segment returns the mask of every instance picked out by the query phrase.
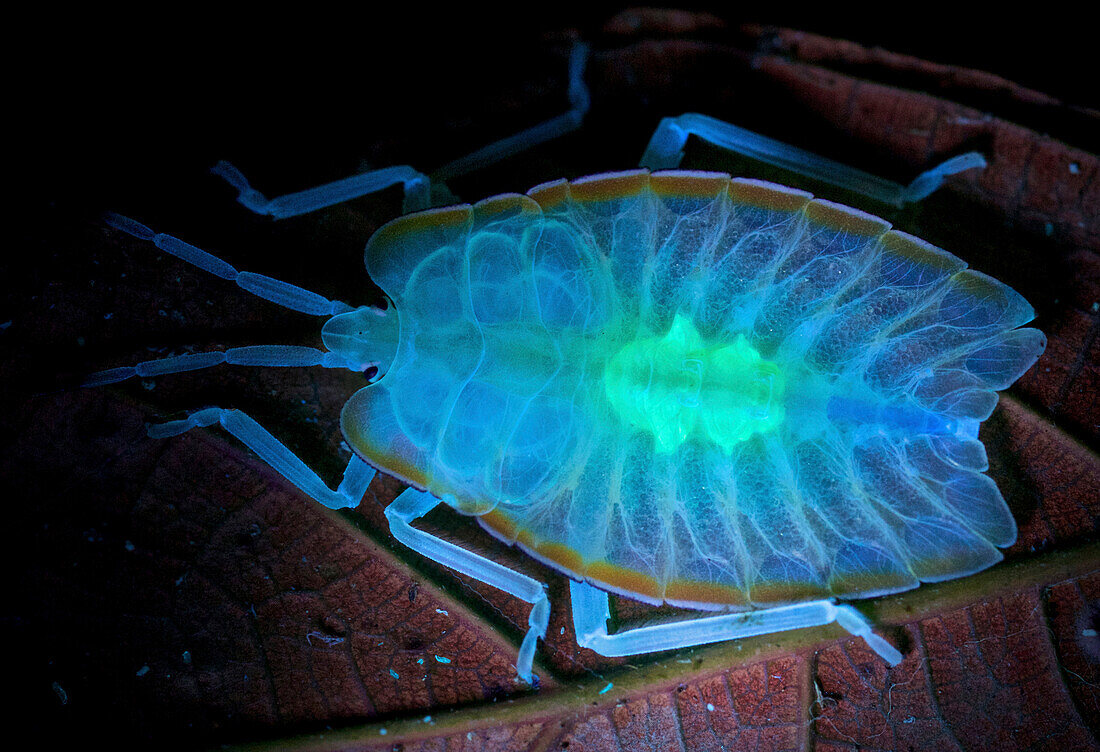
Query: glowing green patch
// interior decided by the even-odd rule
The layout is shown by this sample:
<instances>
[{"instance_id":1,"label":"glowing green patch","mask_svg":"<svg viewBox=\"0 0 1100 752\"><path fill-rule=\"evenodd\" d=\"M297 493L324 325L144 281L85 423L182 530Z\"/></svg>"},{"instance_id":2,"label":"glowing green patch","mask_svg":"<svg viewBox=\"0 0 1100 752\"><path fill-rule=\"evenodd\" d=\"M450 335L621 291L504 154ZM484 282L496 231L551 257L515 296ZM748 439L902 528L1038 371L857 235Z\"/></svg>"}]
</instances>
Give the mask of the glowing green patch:
<instances>
[{"instance_id":1,"label":"glowing green patch","mask_svg":"<svg viewBox=\"0 0 1100 752\"><path fill-rule=\"evenodd\" d=\"M604 385L607 398L624 421L653 434L657 452L672 452L697 430L727 451L753 434L772 430L783 421L784 412L781 400L786 382L775 363L763 360L742 334L731 344L706 344L688 317L677 314L667 336L637 339L623 347L609 362L604 372Z\"/></svg>"}]
</instances>

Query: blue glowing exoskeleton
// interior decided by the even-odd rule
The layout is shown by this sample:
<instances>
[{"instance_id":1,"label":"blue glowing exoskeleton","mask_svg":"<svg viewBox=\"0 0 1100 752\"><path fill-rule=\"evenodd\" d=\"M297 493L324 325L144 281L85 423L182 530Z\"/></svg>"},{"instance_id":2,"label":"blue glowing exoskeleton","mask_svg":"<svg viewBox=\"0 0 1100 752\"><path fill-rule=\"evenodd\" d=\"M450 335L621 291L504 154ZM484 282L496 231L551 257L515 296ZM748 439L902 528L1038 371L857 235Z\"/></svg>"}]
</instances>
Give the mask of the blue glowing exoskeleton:
<instances>
[{"instance_id":1,"label":"blue glowing exoskeleton","mask_svg":"<svg viewBox=\"0 0 1100 752\"><path fill-rule=\"evenodd\" d=\"M219 422L313 498L331 507L356 506L377 468L411 485L386 511L394 535L418 552L533 603L529 629L516 661L520 676L530 681L535 641L545 634L549 608L543 584L410 525L441 500L569 577L579 642L609 656L631 654L837 621L893 664L902 657L842 600L880 595L966 575L992 565L1015 539L1016 525L987 468L978 428L996 406L997 396L1035 363L1046 343L1041 331L1023 327L1035 314L1023 297L944 251L896 230L876 217L781 186L716 173L638 170L555 182L476 203L409 214L380 229L366 246L366 269L392 302L386 310L351 307L260 275L241 272L211 255L117 215L110 223L272 301L329 318L321 333L326 349L262 346L170 358L97 374L90 385L228 363L372 368L377 377L349 398L340 422L355 455L334 492L284 446L240 411L212 407L152 430L159 437ZM428 185L420 173L401 167L349 184L269 202L224 164L218 170L241 189L243 202L265 213L292 214L401 181L414 204L425 205ZM606 630L607 592L724 614L608 635ZM643 162L657 168L684 144L666 142L682 127L720 141L746 137L700 115L664 122ZM757 139L755 149L775 149L775 143ZM969 156L953 169L977 165Z\"/></svg>"}]
</instances>

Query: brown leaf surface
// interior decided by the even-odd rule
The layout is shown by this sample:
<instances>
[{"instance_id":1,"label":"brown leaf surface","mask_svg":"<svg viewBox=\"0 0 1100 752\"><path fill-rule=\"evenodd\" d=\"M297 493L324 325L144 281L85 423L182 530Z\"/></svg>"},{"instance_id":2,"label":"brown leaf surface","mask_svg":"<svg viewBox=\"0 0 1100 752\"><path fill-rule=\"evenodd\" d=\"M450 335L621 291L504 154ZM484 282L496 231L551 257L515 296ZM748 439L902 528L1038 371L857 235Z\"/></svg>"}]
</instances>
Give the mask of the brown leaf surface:
<instances>
[{"instance_id":1,"label":"brown leaf surface","mask_svg":"<svg viewBox=\"0 0 1100 752\"><path fill-rule=\"evenodd\" d=\"M237 265L357 303L376 297L361 270L361 247L374 228L400 211L396 191L280 224L248 215L206 168L228 157L272 195L375 167L408 162L427 170L562 110L568 32L438 48L410 67L377 54L352 97L346 81L280 100L278 86L155 89L126 101L143 104L140 127L120 114L47 164L18 227L19 264L8 260L4 273L2 468L16 586L3 620L21 696L10 709L48 746L79 740L165 747L242 743L269 749L490 750L1091 749L1100 727L1100 466L1097 461L1100 268L1100 165L1086 136L1100 126L1098 113L991 74L796 31L755 27L685 12L636 11L581 25L594 50L587 73L594 105L582 131L449 186L469 199L635 164L659 116L702 111L900 181L968 148L985 152L990 168L958 176L925 203L904 210L862 205L1019 289L1035 306L1050 347L982 428L992 467L1021 531L1003 564L975 576L860 605L907 657L893 670L834 626L669 653L613 660L576 647L564 579L443 510L428 516L426 527L548 583L553 607L548 637L537 653L538 690L516 683L513 665L529 607L410 553L388 536L382 510L402 486L380 476L354 514L334 514L308 501L252 455L218 431L196 431L164 442L147 439L144 425L210 404L244 409L327 477L336 478L348 455L339 435L338 409L362 379L330 371L219 368L93 391L70 388L82 373L168 354L258 343L317 344L317 321L264 304L104 226L97 212L113 208L210 250ZM794 178L692 143L685 165L793 182ZM617 599L617 618L624 624L678 613ZM174 112L150 106L171 93L181 97ZM850 203L857 198L809 184L819 195ZM308 117L294 108L329 103Z\"/></svg>"}]
</instances>

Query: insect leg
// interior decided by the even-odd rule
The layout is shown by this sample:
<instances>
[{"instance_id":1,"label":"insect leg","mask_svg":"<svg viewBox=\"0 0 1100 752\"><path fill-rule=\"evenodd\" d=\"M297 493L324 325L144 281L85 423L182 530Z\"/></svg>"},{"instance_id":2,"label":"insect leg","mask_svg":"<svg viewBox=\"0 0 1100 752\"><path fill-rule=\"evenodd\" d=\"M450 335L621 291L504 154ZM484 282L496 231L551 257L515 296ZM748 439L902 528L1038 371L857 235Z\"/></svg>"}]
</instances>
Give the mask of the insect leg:
<instances>
[{"instance_id":1,"label":"insect leg","mask_svg":"<svg viewBox=\"0 0 1100 752\"><path fill-rule=\"evenodd\" d=\"M489 165L578 128L590 106L590 95L583 76L589 50L588 45L578 41L570 53L568 95L571 108L563 114L481 148L470 154L446 164L429 177L406 165L385 168L364 173L294 193L270 199L255 189L237 168L223 160L213 168L213 172L224 179L239 191L238 201L253 212L279 219L299 215L366 195L402 183L405 191L404 209L406 213L429 208L431 204L431 181L441 182Z\"/></svg>"},{"instance_id":2,"label":"insect leg","mask_svg":"<svg viewBox=\"0 0 1100 752\"><path fill-rule=\"evenodd\" d=\"M219 161L212 170L239 191L238 202L255 213L279 219L300 215L377 192L399 183L403 184L405 193L404 211L409 212L430 208L430 182L428 177L407 165L389 167L370 171L297 192L269 199L251 186L249 182L237 168L225 161Z\"/></svg>"},{"instance_id":3,"label":"insect leg","mask_svg":"<svg viewBox=\"0 0 1100 752\"><path fill-rule=\"evenodd\" d=\"M411 522L425 514L441 501L428 493L409 488L400 494L385 510L392 534L402 543L430 559L499 589L533 605L529 618L529 627L519 651L516 666L519 676L528 683L532 683L532 663L537 640L545 637L549 616L549 603L543 583L430 534L412 527Z\"/></svg>"},{"instance_id":4,"label":"insect leg","mask_svg":"<svg viewBox=\"0 0 1100 752\"><path fill-rule=\"evenodd\" d=\"M230 264L207 252L167 234L156 233L146 226L130 218L114 213L108 213L104 218L107 224L114 228L151 243L158 248L178 258L224 279L233 281L241 288L259 297L289 309L313 315L326 316L349 312L353 309L345 303L331 300L297 286L260 274L249 272L240 272Z\"/></svg>"},{"instance_id":5,"label":"insect leg","mask_svg":"<svg viewBox=\"0 0 1100 752\"><path fill-rule=\"evenodd\" d=\"M184 419L148 426L148 433L153 438L165 438L181 434L193 428L219 424L304 493L325 506L333 509L358 506L376 472L371 466L357 456L353 456L346 467L342 480L336 491L331 490L321 478L287 447L248 415L239 410L210 407L197 411Z\"/></svg>"},{"instance_id":6,"label":"insect leg","mask_svg":"<svg viewBox=\"0 0 1100 752\"><path fill-rule=\"evenodd\" d=\"M820 600L773 608L703 617L677 622L645 626L609 635L605 624L610 615L607 593L587 584L570 581L570 590L574 622L578 643L606 656L621 656L667 650L801 628L825 625L835 621L852 634L863 638L872 649L892 666L903 660L901 654L885 640L874 634L865 618L849 605Z\"/></svg>"},{"instance_id":7,"label":"insect leg","mask_svg":"<svg viewBox=\"0 0 1100 752\"><path fill-rule=\"evenodd\" d=\"M856 192L882 202L899 206L921 200L940 187L946 177L971 168L984 168L987 162L979 152L969 152L956 156L921 174L907 186L876 176L717 119L696 113L686 113L677 118L662 118L643 155L639 165L654 170L678 167L684 155L683 150L688 137L694 135L717 146L772 165Z\"/></svg>"},{"instance_id":8,"label":"insect leg","mask_svg":"<svg viewBox=\"0 0 1100 752\"><path fill-rule=\"evenodd\" d=\"M443 181L482 168L579 128L590 106L590 95L583 78L584 70L589 51L588 45L578 40L570 53L568 94L570 109L563 114L513 135L492 143L470 154L449 163L432 173L432 180Z\"/></svg>"}]
</instances>

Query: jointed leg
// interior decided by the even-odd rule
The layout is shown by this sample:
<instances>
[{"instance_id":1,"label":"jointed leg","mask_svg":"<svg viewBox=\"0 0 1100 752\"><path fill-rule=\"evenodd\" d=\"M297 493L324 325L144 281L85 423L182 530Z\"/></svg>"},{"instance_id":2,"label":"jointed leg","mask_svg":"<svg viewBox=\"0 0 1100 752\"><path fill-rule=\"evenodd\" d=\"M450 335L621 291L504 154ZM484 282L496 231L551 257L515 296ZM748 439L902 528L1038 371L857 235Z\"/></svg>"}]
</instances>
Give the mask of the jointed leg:
<instances>
[{"instance_id":1,"label":"jointed leg","mask_svg":"<svg viewBox=\"0 0 1100 752\"><path fill-rule=\"evenodd\" d=\"M918 176L907 187L713 118L695 113L686 113L677 118L662 118L639 164L652 170L674 168L679 166L687 138L692 135L739 154L868 196L873 199L898 206L921 200L939 188L946 177L971 168L985 168L986 162L980 153L970 152L952 158Z\"/></svg>"},{"instance_id":2,"label":"jointed leg","mask_svg":"<svg viewBox=\"0 0 1100 752\"><path fill-rule=\"evenodd\" d=\"M537 640L545 637L549 616L549 604L544 584L449 542L412 527L410 523L435 507L441 501L428 493L409 488L400 494L385 510L394 537L423 556L506 592L533 605L529 617L529 628L519 651L516 666L520 679L532 683L532 663Z\"/></svg>"},{"instance_id":3,"label":"jointed leg","mask_svg":"<svg viewBox=\"0 0 1100 752\"><path fill-rule=\"evenodd\" d=\"M336 491L332 491L320 477L288 448L250 417L239 410L210 407L196 412L184 419L149 426L149 435L154 438L164 438L181 434L193 428L219 424L238 439L303 492L325 506L334 509L359 505L376 471L357 456L353 456L346 467L342 480Z\"/></svg>"},{"instance_id":4,"label":"jointed leg","mask_svg":"<svg viewBox=\"0 0 1100 752\"><path fill-rule=\"evenodd\" d=\"M589 52L586 44L577 41L570 54L568 94L570 109L563 114L481 148L438 169L429 177L406 165L385 168L364 173L291 194L269 199L254 188L237 168L225 161L219 162L212 170L239 191L238 201L253 212L280 219L303 214L379 191L399 183L403 184L405 192L404 209L406 213L429 208L431 204L431 185L489 165L578 128L590 106L590 95L582 77Z\"/></svg>"},{"instance_id":5,"label":"jointed leg","mask_svg":"<svg viewBox=\"0 0 1100 752\"><path fill-rule=\"evenodd\" d=\"M370 171L294 193L270 199L254 189L238 169L226 161L221 161L211 170L239 191L238 201L253 212L279 219L300 215L367 195L401 183L405 190L404 211L409 212L430 208L430 182L427 176L406 165L391 167Z\"/></svg>"},{"instance_id":6,"label":"jointed leg","mask_svg":"<svg viewBox=\"0 0 1100 752\"><path fill-rule=\"evenodd\" d=\"M607 633L606 622L610 615L607 593L587 584L570 581L570 589L574 622L578 643L603 655L621 656L667 650L806 627L826 625L835 621L852 634L860 637L892 667L902 660L901 654L885 640L874 634L865 618L849 605L822 600L761 610L702 617L678 622L640 627L611 635Z\"/></svg>"}]
</instances>

